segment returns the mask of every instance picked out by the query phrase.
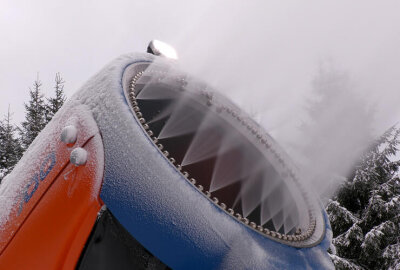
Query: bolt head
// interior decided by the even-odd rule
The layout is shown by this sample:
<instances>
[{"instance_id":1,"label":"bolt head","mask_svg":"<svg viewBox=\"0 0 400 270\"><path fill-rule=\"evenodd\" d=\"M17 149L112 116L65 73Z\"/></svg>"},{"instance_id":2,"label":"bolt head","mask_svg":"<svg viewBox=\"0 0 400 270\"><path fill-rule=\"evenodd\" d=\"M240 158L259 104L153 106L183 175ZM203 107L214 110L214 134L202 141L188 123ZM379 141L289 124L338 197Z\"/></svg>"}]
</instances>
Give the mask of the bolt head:
<instances>
[{"instance_id":1,"label":"bolt head","mask_svg":"<svg viewBox=\"0 0 400 270\"><path fill-rule=\"evenodd\" d=\"M86 150L82 148L78 147L73 150L70 155L70 162L76 166L82 166L86 164L88 155Z\"/></svg>"},{"instance_id":2,"label":"bolt head","mask_svg":"<svg viewBox=\"0 0 400 270\"><path fill-rule=\"evenodd\" d=\"M62 142L68 145L74 145L77 139L77 134L78 132L76 127L72 125L68 125L70 126L67 126L62 129L60 138Z\"/></svg>"}]
</instances>

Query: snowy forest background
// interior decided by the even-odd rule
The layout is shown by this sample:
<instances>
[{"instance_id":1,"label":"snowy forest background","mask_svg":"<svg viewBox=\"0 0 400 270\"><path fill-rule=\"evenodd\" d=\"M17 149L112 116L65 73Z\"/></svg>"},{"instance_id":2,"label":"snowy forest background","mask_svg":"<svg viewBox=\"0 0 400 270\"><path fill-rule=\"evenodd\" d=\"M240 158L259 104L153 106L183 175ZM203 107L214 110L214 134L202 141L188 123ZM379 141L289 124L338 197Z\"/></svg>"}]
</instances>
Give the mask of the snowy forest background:
<instances>
[{"instance_id":1,"label":"snowy forest background","mask_svg":"<svg viewBox=\"0 0 400 270\"><path fill-rule=\"evenodd\" d=\"M305 106L308 117L299 128L302 140L294 146L299 154L295 159L311 179L309 184L316 185L329 217L333 231L333 243L329 250L330 255L337 269L400 269L400 200L399 157L400 129L395 126L389 128L382 134L375 135L372 126L374 113L353 90L354 86L349 75L330 66L320 69L312 84L313 97ZM45 97L42 93L42 83L38 77L29 90L30 99L25 104L25 119L17 126L12 119L12 110L8 107L8 112L0 122L0 181L10 172L35 138L65 102L64 86L65 81L57 72L54 83L54 93L52 97Z\"/></svg>"},{"instance_id":2,"label":"snowy forest background","mask_svg":"<svg viewBox=\"0 0 400 270\"><path fill-rule=\"evenodd\" d=\"M66 98L64 92L64 86L65 82L60 73L56 73L54 85L54 97L44 97L43 93L42 84L38 75L29 91L30 100L24 104L25 110L25 118L19 125L15 125L12 118L13 114L9 105L7 113L0 122L0 183L3 178L12 171L16 164L33 141L40 132L52 118L65 102Z\"/></svg>"}]
</instances>

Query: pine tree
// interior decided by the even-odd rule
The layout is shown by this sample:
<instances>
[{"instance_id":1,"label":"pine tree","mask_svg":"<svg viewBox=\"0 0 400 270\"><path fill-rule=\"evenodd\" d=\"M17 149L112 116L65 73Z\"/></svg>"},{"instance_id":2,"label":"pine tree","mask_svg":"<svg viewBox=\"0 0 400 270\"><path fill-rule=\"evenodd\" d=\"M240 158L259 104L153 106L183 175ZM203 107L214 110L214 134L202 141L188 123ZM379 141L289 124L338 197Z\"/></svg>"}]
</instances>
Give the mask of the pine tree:
<instances>
[{"instance_id":1,"label":"pine tree","mask_svg":"<svg viewBox=\"0 0 400 270\"><path fill-rule=\"evenodd\" d=\"M66 99L65 95L64 94L64 84L65 82L61 76L60 73L56 73L55 80L55 97L53 98L49 98L47 99L46 110L46 121L47 123L52 119L55 114L61 107L64 103Z\"/></svg>"},{"instance_id":2,"label":"pine tree","mask_svg":"<svg viewBox=\"0 0 400 270\"><path fill-rule=\"evenodd\" d=\"M332 226L334 239L333 240L332 259L338 269L400 269L400 180L398 172L400 163L396 158L400 141L400 129L393 127L384 133L368 153L364 155L360 163L356 168L353 178L342 185L334 199L330 201L326 209Z\"/></svg>"},{"instance_id":3,"label":"pine tree","mask_svg":"<svg viewBox=\"0 0 400 270\"><path fill-rule=\"evenodd\" d=\"M30 100L28 104L24 104L26 109L25 120L21 123L22 127L20 130L20 134L22 142L23 149L26 150L39 133L45 127L46 123L46 109L45 104L41 90L42 84L38 77L34 82L32 90L30 87Z\"/></svg>"},{"instance_id":4,"label":"pine tree","mask_svg":"<svg viewBox=\"0 0 400 270\"><path fill-rule=\"evenodd\" d=\"M22 155L23 151L22 147L19 140L15 136L17 129L12 123L10 108L9 107L7 115L4 118L0 123L0 183L4 176L11 172L14 167Z\"/></svg>"}]
</instances>

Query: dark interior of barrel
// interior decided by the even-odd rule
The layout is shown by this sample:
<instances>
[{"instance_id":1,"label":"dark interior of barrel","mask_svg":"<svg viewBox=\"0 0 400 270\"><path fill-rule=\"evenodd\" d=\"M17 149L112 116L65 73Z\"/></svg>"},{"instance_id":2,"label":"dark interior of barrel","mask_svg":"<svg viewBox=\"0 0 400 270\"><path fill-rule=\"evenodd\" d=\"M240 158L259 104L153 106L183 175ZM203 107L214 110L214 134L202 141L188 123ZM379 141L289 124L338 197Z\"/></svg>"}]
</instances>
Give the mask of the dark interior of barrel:
<instances>
[{"instance_id":1,"label":"dark interior of barrel","mask_svg":"<svg viewBox=\"0 0 400 270\"><path fill-rule=\"evenodd\" d=\"M187 85L179 80L170 80L154 79L154 75L145 74L137 81L135 90L140 111L154 135L177 164L182 164L182 172L185 171L201 185L222 203L248 219L272 231L288 234L293 234L300 225L300 218L299 209L285 182L279 175L273 165L269 162L260 146L247 139L243 134L244 130L239 121L226 121L227 115L222 116L218 110L212 110L207 102L207 96L195 91L187 91ZM190 159L189 155L194 157L195 162L184 162ZM164 134L167 125L170 134ZM197 149L193 150L193 143L197 143ZM147 98L139 98L143 95Z\"/></svg>"}]
</instances>

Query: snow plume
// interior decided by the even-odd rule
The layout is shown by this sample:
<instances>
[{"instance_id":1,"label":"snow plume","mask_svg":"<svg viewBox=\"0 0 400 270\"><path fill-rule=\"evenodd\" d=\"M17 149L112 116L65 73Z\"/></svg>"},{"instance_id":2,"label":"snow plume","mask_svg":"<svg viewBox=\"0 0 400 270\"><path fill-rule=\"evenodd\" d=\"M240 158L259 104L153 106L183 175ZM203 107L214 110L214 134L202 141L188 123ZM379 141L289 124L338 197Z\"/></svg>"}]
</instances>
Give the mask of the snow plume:
<instances>
[{"instance_id":1,"label":"snow plume","mask_svg":"<svg viewBox=\"0 0 400 270\"><path fill-rule=\"evenodd\" d=\"M322 197L331 197L339 184L349 177L357 164L373 142L373 112L362 95L357 92L357 87L346 72L340 71L329 65L320 68L312 83L312 97L307 102L305 108L307 115L299 129L297 141L293 142L295 158L301 167L309 184L320 193Z\"/></svg>"},{"instance_id":2,"label":"snow plume","mask_svg":"<svg viewBox=\"0 0 400 270\"><path fill-rule=\"evenodd\" d=\"M399 68L400 58L400 36L396 33L400 20L397 15L400 5L396 0L383 3L371 1L336 1L328 3L319 1L300 2L296 1L281 2L263 1L226 1L225 5L220 2L202 2L202 7L193 12L192 23L184 26L177 33L176 39L169 41L178 49L179 63L183 69L206 81L232 99L243 109L254 116L289 153L302 168L309 185L315 188L320 195L332 194L337 184L341 182L372 140L400 119L400 111L396 101L400 98ZM328 181L331 175L336 175L333 182Z\"/></svg>"}]
</instances>

